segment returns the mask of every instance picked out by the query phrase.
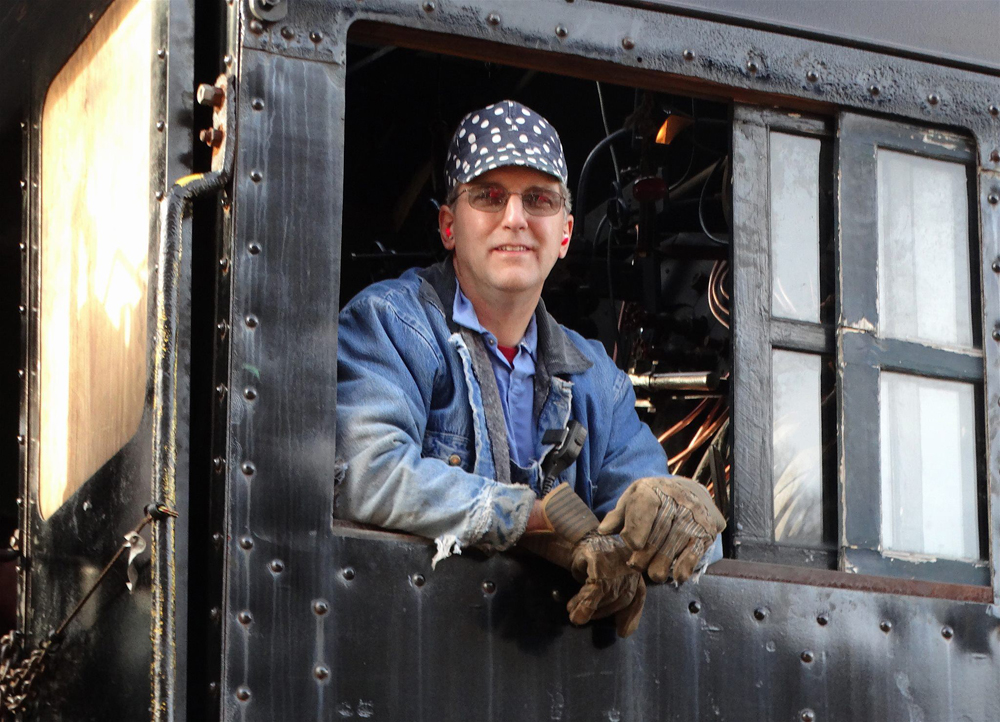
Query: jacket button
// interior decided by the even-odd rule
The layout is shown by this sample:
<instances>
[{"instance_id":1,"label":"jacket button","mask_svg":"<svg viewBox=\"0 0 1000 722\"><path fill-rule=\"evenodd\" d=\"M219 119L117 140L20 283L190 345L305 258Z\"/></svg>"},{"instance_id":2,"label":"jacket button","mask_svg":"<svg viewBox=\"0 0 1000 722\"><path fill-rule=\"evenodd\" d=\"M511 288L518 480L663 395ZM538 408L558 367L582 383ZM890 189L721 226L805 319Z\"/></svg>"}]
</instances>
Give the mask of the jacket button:
<instances>
[{"instance_id":1,"label":"jacket button","mask_svg":"<svg viewBox=\"0 0 1000 722\"><path fill-rule=\"evenodd\" d=\"M454 466L458 466L461 462L461 458L456 454L452 454L447 461L449 465Z\"/></svg>"}]
</instances>

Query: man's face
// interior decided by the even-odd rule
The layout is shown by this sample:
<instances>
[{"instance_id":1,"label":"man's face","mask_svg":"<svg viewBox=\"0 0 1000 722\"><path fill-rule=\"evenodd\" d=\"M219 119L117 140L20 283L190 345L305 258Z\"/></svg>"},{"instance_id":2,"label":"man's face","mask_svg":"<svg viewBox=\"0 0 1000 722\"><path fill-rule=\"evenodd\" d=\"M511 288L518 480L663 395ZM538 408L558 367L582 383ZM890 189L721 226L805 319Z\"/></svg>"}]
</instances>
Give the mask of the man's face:
<instances>
[{"instance_id":1,"label":"man's face","mask_svg":"<svg viewBox=\"0 0 1000 722\"><path fill-rule=\"evenodd\" d=\"M481 211L471 207L467 192L461 194L452 206L442 206L439 216L439 226L444 247L453 251L456 271L464 292L482 297L540 291L555 262L567 254L574 219L562 209L550 216L531 215L525 212L520 195L511 195L504 209L499 212ZM513 193L522 193L535 189L555 193L559 192L559 181L544 173L519 166L497 168L483 174L470 183L461 185L458 190L475 190L483 186L499 186Z\"/></svg>"}]
</instances>

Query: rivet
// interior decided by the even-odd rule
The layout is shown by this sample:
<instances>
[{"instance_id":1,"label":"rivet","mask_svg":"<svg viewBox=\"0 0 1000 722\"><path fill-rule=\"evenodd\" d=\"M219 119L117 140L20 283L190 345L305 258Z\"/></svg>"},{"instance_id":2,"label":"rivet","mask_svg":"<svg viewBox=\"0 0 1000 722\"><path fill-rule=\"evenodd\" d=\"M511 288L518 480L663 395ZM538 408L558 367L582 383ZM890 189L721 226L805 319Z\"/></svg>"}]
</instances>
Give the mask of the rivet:
<instances>
[{"instance_id":1,"label":"rivet","mask_svg":"<svg viewBox=\"0 0 1000 722\"><path fill-rule=\"evenodd\" d=\"M249 700L251 695L250 691L246 686L242 686L237 689L236 694L236 698L240 701L245 702Z\"/></svg>"},{"instance_id":2,"label":"rivet","mask_svg":"<svg viewBox=\"0 0 1000 722\"><path fill-rule=\"evenodd\" d=\"M1000 273L1000 258L998 258L993 261L991 265L991 269L996 273Z\"/></svg>"},{"instance_id":3,"label":"rivet","mask_svg":"<svg viewBox=\"0 0 1000 722\"><path fill-rule=\"evenodd\" d=\"M260 182L262 179L262 173L258 170L255 169L250 172L250 177L253 182Z\"/></svg>"},{"instance_id":4,"label":"rivet","mask_svg":"<svg viewBox=\"0 0 1000 722\"><path fill-rule=\"evenodd\" d=\"M885 633L889 633L892 629L892 625L891 621L887 620L883 620L879 626L881 630Z\"/></svg>"},{"instance_id":5,"label":"rivet","mask_svg":"<svg viewBox=\"0 0 1000 722\"><path fill-rule=\"evenodd\" d=\"M263 33L263 26L261 22L256 19L252 19L249 25L249 28L251 32L258 35Z\"/></svg>"},{"instance_id":6,"label":"rivet","mask_svg":"<svg viewBox=\"0 0 1000 722\"><path fill-rule=\"evenodd\" d=\"M756 620L761 621L767 617L768 613L768 609L765 607L761 607L753 610L753 615Z\"/></svg>"},{"instance_id":7,"label":"rivet","mask_svg":"<svg viewBox=\"0 0 1000 722\"><path fill-rule=\"evenodd\" d=\"M996 205L1000 200L1000 196L996 193L991 193L988 197L988 202L992 205Z\"/></svg>"},{"instance_id":8,"label":"rivet","mask_svg":"<svg viewBox=\"0 0 1000 722\"><path fill-rule=\"evenodd\" d=\"M216 606L211 608L209 612L209 618L211 622L216 623L220 621L221 617L221 612L220 608Z\"/></svg>"},{"instance_id":9,"label":"rivet","mask_svg":"<svg viewBox=\"0 0 1000 722\"><path fill-rule=\"evenodd\" d=\"M219 383L216 388L217 397L220 400L224 399L227 393L227 386L223 383Z\"/></svg>"},{"instance_id":10,"label":"rivet","mask_svg":"<svg viewBox=\"0 0 1000 722\"><path fill-rule=\"evenodd\" d=\"M494 26L498 26L502 20L499 15L495 13L489 13L486 18L487 23Z\"/></svg>"},{"instance_id":11,"label":"rivet","mask_svg":"<svg viewBox=\"0 0 1000 722\"><path fill-rule=\"evenodd\" d=\"M157 201L161 201L164 197L164 195L163 191L159 190L157 190L154 194L154 196Z\"/></svg>"},{"instance_id":12,"label":"rivet","mask_svg":"<svg viewBox=\"0 0 1000 722\"><path fill-rule=\"evenodd\" d=\"M815 722L815 713L810 709L804 709L800 714L800 719L804 722Z\"/></svg>"},{"instance_id":13,"label":"rivet","mask_svg":"<svg viewBox=\"0 0 1000 722\"><path fill-rule=\"evenodd\" d=\"M223 61L226 66L230 66L232 64L233 60L232 56L228 54L227 54L223 56Z\"/></svg>"},{"instance_id":14,"label":"rivet","mask_svg":"<svg viewBox=\"0 0 1000 722\"><path fill-rule=\"evenodd\" d=\"M27 248L26 244L23 242L19 242L18 247L21 252L25 252Z\"/></svg>"},{"instance_id":15,"label":"rivet","mask_svg":"<svg viewBox=\"0 0 1000 722\"><path fill-rule=\"evenodd\" d=\"M212 534L212 538L213 544L217 547L221 547L224 540L224 535L220 532L217 531Z\"/></svg>"},{"instance_id":16,"label":"rivet","mask_svg":"<svg viewBox=\"0 0 1000 722\"><path fill-rule=\"evenodd\" d=\"M224 273L228 272L229 264L228 258L224 257L219 259L219 264L220 270Z\"/></svg>"},{"instance_id":17,"label":"rivet","mask_svg":"<svg viewBox=\"0 0 1000 722\"><path fill-rule=\"evenodd\" d=\"M255 465L251 462L247 461L242 463L241 468L244 475L249 476L253 475L255 472Z\"/></svg>"},{"instance_id":18,"label":"rivet","mask_svg":"<svg viewBox=\"0 0 1000 722\"><path fill-rule=\"evenodd\" d=\"M157 131L162 132L165 128L165 122L162 120L158 120L155 125Z\"/></svg>"},{"instance_id":19,"label":"rivet","mask_svg":"<svg viewBox=\"0 0 1000 722\"><path fill-rule=\"evenodd\" d=\"M323 36L321 32L317 31L312 31L309 35L310 40L314 43L319 43L323 40Z\"/></svg>"},{"instance_id":20,"label":"rivet","mask_svg":"<svg viewBox=\"0 0 1000 722\"><path fill-rule=\"evenodd\" d=\"M423 574L417 573L411 575L411 581L414 586L419 587L424 586L426 580Z\"/></svg>"},{"instance_id":21,"label":"rivet","mask_svg":"<svg viewBox=\"0 0 1000 722\"><path fill-rule=\"evenodd\" d=\"M994 341L1000 341L1000 327L995 327L992 332L991 336Z\"/></svg>"},{"instance_id":22,"label":"rivet","mask_svg":"<svg viewBox=\"0 0 1000 722\"><path fill-rule=\"evenodd\" d=\"M316 615L321 616L325 615L329 610L329 604L324 600L314 600L312 607L313 611Z\"/></svg>"},{"instance_id":23,"label":"rivet","mask_svg":"<svg viewBox=\"0 0 1000 722\"><path fill-rule=\"evenodd\" d=\"M244 319L245 323L248 328L256 328L259 322L256 316L252 314L247 314Z\"/></svg>"},{"instance_id":24,"label":"rivet","mask_svg":"<svg viewBox=\"0 0 1000 722\"><path fill-rule=\"evenodd\" d=\"M252 549L254 544L252 538L249 536L242 536L239 542L240 547L245 550L249 550Z\"/></svg>"},{"instance_id":25,"label":"rivet","mask_svg":"<svg viewBox=\"0 0 1000 722\"><path fill-rule=\"evenodd\" d=\"M18 309L20 315L25 315L27 310L25 305L23 304L19 304Z\"/></svg>"},{"instance_id":26,"label":"rivet","mask_svg":"<svg viewBox=\"0 0 1000 722\"><path fill-rule=\"evenodd\" d=\"M628 37L623 38L621 43L623 48L626 50L631 50L635 48L635 43L633 39Z\"/></svg>"},{"instance_id":27,"label":"rivet","mask_svg":"<svg viewBox=\"0 0 1000 722\"><path fill-rule=\"evenodd\" d=\"M27 182L24 178L19 181L20 187L23 191L27 189Z\"/></svg>"},{"instance_id":28,"label":"rivet","mask_svg":"<svg viewBox=\"0 0 1000 722\"><path fill-rule=\"evenodd\" d=\"M158 48L156 52L157 57L162 60L166 57L166 53L165 49L161 48Z\"/></svg>"},{"instance_id":29,"label":"rivet","mask_svg":"<svg viewBox=\"0 0 1000 722\"><path fill-rule=\"evenodd\" d=\"M746 66L747 70L750 74L756 74L759 69L758 62L752 61L748 61Z\"/></svg>"},{"instance_id":30,"label":"rivet","mask_svg":"<svg viewBox=\"0 0 1000 722\"><path fill-rule=\"evenodd\" d=\"M261 247L255 242L250 242L248 245L248 250L251 255L256 255L260 253Z\"/></svg>"},{"instance_id":31,"label":"rivet","mask_svg":"<svg viewBox=\"0 0 1000 722\"><path fill-rule=\"evenodd\" d=\"M248 400L254 400L257 398L257 394L256 390L252 387L246 387L243 392L244 397Z\"/></svg>"},{"instance_id":32,"label":"rivet","mask_svg":"<svg viewBox=\"0 0 1000 722\"><path fill-rule=\"evenodd\" d=\"M23 380L25 377L25 370L23 369L18 369L18 378Z\"/></svg>"},{"instance_id":33,"label":"rivet","mask_svg":"<svg viewBox=\"0 0 1000 722\"><path fill-rule=\"evenodd\" d=\"M21 434L17 434L17 441L19 445L24 445L25 443L25 436Z\"/></svg>"},{"instance_id":34,"label":"rivet","mask_svg":"<svg viewBox=\"0 0 1000 722\"><path fill-rule=\"evenodd\" d=\"M555 33L559 38L563 38L567 37L568 33L567 28L563 25L557 25L555 28Z\"/></svg>"},{"instance_id":35,"label":"rivet","mask_svg":"<svg viewBox=\"0 0 1000 722\"><path fill-rule=\"evenodd\" d=\"M19 496L15 498L15 503L18 508L22 508L24 504L24 501L22 497Z\"/></svg>"},{"instance_id":36,"label":"rivet","mask_svg":"<svg viewBox=\"0 0 1000 722\"><path fill-rule=\"evenodd\" d=\"M255 110L262 110L264 107L264 101L260 98L253 98L251 102L251 107Z\"/></svg>"},{"instance_id":37,"label":"rivet","mask_svg":"<svg viewBox=\"0 0 1000 722\"><path fill-rule=\"evenodd\" d=\"M218 692L218 682L213 681L208 684L208 693L213 697L217 696Z\"/></svg>"},{"instance_id":38,"label":"rivet","mask_svg":"<svg viewBox=\"0 0 1000 722\"><path fill-rule=\"evenodd\" d=\"M809 650L806 650L801 653L800 657L803 662L808 664L813 662L815 657L813 652Z\"/></svg>"},{"instance_id":39,"label":"rivet","mask_svg":"<svg viewBox=\"0 0 1000 722\"><path fill-rule=\"evenodd\" d=\"M283 572L284 568L283 562L279 559L273 559L269 564L269 569L274 573L279 573Z\"/></svg>"},{"instance_id":40,"label":"rivet","mask_svg":"<svg viewBox=\"0 0 1000 722\"><path fill-rule=\"evenodd\" d=\"M948 640L952 639L954 635L954 631L951 627L946 625L942 628L941 633L944 639Z\"/></svg>"},{"instance_id":41,"label":"rivet","mask_svg":"<svg viewBox=\"0 0 1000 722\"><path fill-rule=\"evenodd\" d=\"M294 32L290 27L285 26L282 27L280 32L282 37L286 39L286 40L290 40L294 38Z\"/></svg>"},{"instance_id":42,"label":"rivet","mask_svg":"<svg viewBox=\"0 0 1000 722\"><path fill-rule=\"evenodd\" d=\"M355 571L352 567L344 567L342 571L342 575L344 579L350 581L354 579L356 575Z\"/></svg>"},{"instance_id":43,"label":"rivet","mask_svg":"<svg viewBox=\"0 0 1000 722\"><path fill-rule=\"evenodd\" d=\"M321 665L317 665L313 671L314 676L319 680L326 680L330 674L330 670L325 666Z\"/></svg>"},{"instance_id":44,"label":"rivet","mask_svg":"<svg viewBox=\"0 0 1000 722\"><path fill-rule=\"evenodd\" d=\"M1000 107L995 104L991 104L988 108L990 114L995 117L1000 115Z\"/></svg>"},{"instance_id":45,"label":"rivet","mask_svg":"<svg viewBox=\"0 0 1000 722\"><path fill-rule=\"evenodd\" d=\"M1000 162L1000 150L995 149L990 152L990 160L995 163Z\"/></svg>"},{"instance_id":46,"label":"rivet","mask_svg":"<svg viewBox=\"0 0 1000 722\"><path fill-rule=\"evenodd\" d=\"M830 622L828 614L821 614L817 616L816 622L821 626L826 626Z\"/></svg>"},{"instance_id":47,"label":"rivet","mask_svg":"<svg viewBox=\"0 0 1000 722\"><path fill-rule=\"evenodd\" d=\"M223 319L217 323L217 332L218 330L220 340L225 338L228 330L228 325L227 321Z\"/></svg>"},{"instance_id":48,"label":"rivet","mask_svg":"<svg viewBox=\"0 0 1000 722\"><path fill-rule=\"evenodd\" d=\"M693 601L689 603L688 607L691 614L698 614L701 610L701 603L697 601Z\"/></svg>"},{"instance_id":49,"label":"rivet","mask_svg":"<svg viewBox=\"0 0 1000 722\"><path fill-rule=\"evenodd\" d=\"M496 592L496 585L492 580L487 580L482 583L482 588L483 592L490 595Z\"/></svg>"},{"instance_id":50,"label":"rivet","mask_svg":"<svg viewBox=\"0 0 1000 722\"><path fill-rule=\"evenodd\" d=\"M941 101L938 95L934 93L930 93L927 97L927 101L929 105L936 106Z\"/></svg>"},{"instance_id":51,"label":"rivet","mask_svg":"<svg viewBox=\"0 0 1000 722\"><path fill-rule=\"evenodd\" d=\"M422 7L425 12L430 13L434 11L436 6L434 2L424 2Z\"/></svg>"},{"instance_id":52,"label":"rivet","mask_svg":"<svg viewBox=\"0 0 1000 722\"><path fill-rule=\"evenodd\" d=\"M684 60L689 62L694 60L695 56L695 53L688 49L682 50L682 56Z\"/></svg>"},{"instance_id":53,"label":"rivet","mask_svg":"<svg viewBox=\"0 0 1000 722\"><path fill-rule=\"evenodd\" d=\"M807 71L806 76L807 81L814 83L818 81L819 77L818 73L814 70L809 70L811 71Z\"/></svg>"},{"instance_id":54,"label":"rivet","mask_svg":"<svg viewBox=\"0 0 1000 722\"><path fill-rule=\"evenodd\" d=\"M881 91L880 87L874 84L869 86L868 91L871 96L876 97L880 95Z\"/></svg>"},{"instance_id":55,"label":"rivet","mask_svg":"<svg viewBox=\"0 0 1000 722\"><path fill-rule=\"evenodd\" d=\"M249 625L252 621L252 616L249 611L243 610L238 615L238 620L241 624L245 625Z\"/></svg>"},{"instance_id":56,"label":"rivet","mask_svg":"<svg viewBox=\"0 0 1000 722\"><path fill-rule=\"evenodd\" d=\"M563 601L563 597L561 593L558 589L553 589L551 592L551 597L556 603L560 603Z\"/></svg>"}]
</instances>

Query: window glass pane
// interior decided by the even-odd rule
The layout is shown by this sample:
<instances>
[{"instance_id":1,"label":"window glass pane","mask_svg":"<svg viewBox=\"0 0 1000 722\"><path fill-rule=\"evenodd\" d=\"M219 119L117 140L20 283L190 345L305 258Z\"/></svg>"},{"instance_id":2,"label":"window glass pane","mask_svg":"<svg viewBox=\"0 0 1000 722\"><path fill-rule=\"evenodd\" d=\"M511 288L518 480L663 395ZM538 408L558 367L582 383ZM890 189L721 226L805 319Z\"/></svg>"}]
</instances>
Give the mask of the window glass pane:
<instances>
[{"instance_id":1,"label":"window glass pane","mask_svg":"<svg viewBox=\"0 0 1000 722\"><path fill-rule=\"evenodd\" d=\"M976 457L974 389L971 384L925 378L897 373L882 372L880 382L882 525L882 546L887 550L922 553L949 558L979 559L979 529L976 496Z\"/></svg>"},{"instance_id":2,"label":"window glass pane","mask_svg":"<svg viewBox=\"0 0 1000 722\"><path fill-rule=\"evenodd\" d=\"M152 0L116 0L55 78L48 91L42 112L40 262L39 510L45 519L135 435L143 412L146 381L147 259L150 235L149 140L151 94Z\"/></svg>"},{"instance_id":3,"label":"window glass pane","mask_svg":"<svg viewBox=\"0 0 1000 722\"><path fill-rule=\"evenodd\" d=\"M961 164L878 149L879 320L880 334L886 337L934 342L971 347L973 341L970 296L968 196L966 167Z\"/></svg>"},{"instance_id":4,"label":"window glass pane","mask_svg":"<svg viewBox=\"0 0 1000 722\"><path fill-rule=\"evenodd\" d=\"M774 529L775 541L820 545L823 541L823 508L821 422L821 370L822 356L775 350L772 359L773 383L773 482L775 525Z\"/></svg>"},{"instance_id":5,"label":"window glass pane","mask_svg":"<svg viewBox=\"0 0 1000 722\"><path fill-rule=\"evenodd\" d=\"M820 322L819 251L819 164L821 143L819 139L770 132L770 229L772 284L772 316L812 322Z\"/></svg>"}]
</instances>

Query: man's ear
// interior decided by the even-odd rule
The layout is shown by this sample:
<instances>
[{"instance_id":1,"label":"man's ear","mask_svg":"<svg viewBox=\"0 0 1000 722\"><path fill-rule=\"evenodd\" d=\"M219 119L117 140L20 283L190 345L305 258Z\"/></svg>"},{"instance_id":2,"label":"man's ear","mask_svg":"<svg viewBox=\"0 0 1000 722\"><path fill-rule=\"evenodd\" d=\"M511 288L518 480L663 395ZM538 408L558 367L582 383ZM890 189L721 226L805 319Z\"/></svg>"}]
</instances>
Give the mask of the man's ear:
<instances>
[{"instance_id":1,"label":"man's ear","mask_svg":"<svg viewBox=\"0 0 1000 722\"><path fill-rule=\"evenodd\" d=\"M574 217L570 214L566 214L563 231L563 238L559 250L559 258L565 258L569 248L574 224Z\"/></svg>"},{"instance_id":2,"label":"man's ear","mask_svg":"<svg viewBox=\"0 0 1000 722\"><path fill-rule=\"evenodd\" d=\"M439 209L439 215L438 219L439 225L439 231L443 246L447 251L453 251L455 244L452 227L455 219L454 214L448 205L441 205Z\"/></svg>"}]
</instances>

